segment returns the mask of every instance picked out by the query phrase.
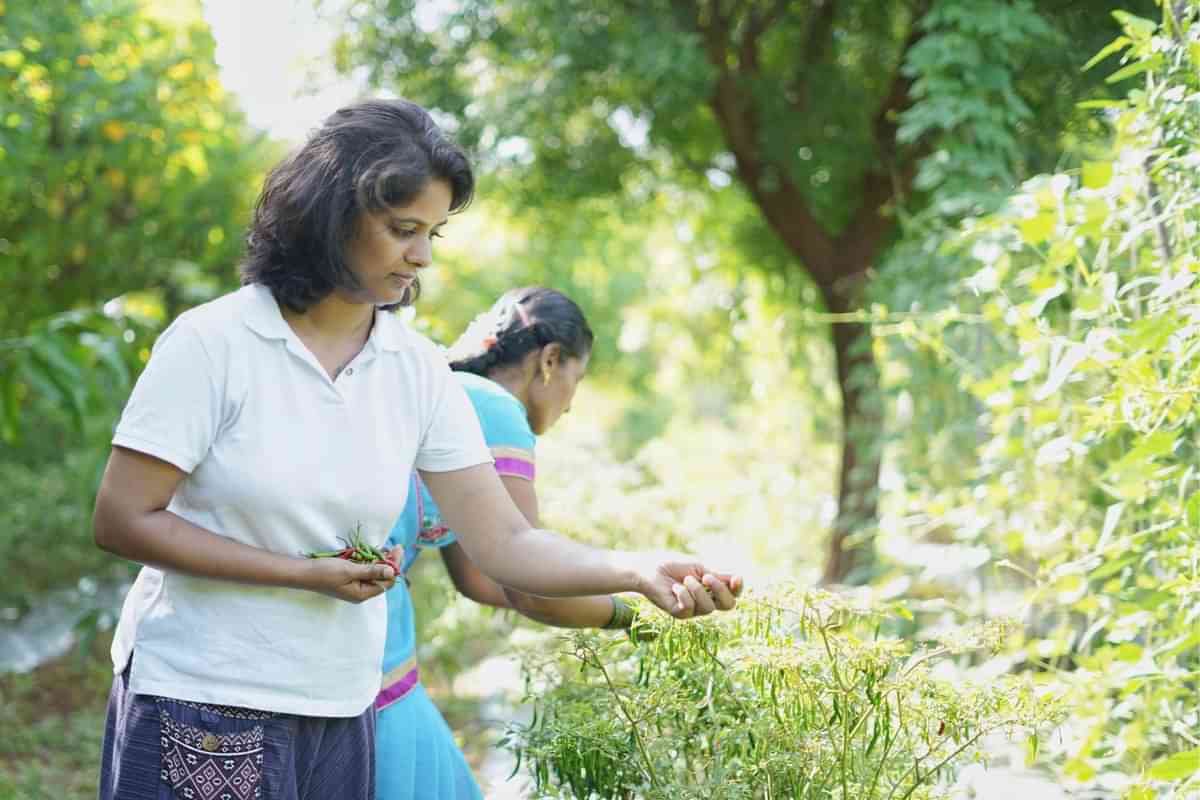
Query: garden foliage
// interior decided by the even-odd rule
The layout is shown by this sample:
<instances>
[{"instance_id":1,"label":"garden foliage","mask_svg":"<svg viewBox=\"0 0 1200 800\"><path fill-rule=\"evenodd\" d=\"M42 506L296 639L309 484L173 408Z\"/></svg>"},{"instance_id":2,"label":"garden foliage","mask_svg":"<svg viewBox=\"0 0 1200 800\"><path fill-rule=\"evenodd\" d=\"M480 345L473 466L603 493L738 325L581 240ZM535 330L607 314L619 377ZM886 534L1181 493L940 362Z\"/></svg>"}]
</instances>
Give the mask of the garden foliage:
<instances>
[{"instance_id":1,"label":"garden foliage","mask_svg":"<svg viewBox=\"0 0 1200 800\"><path fill-rule=\"evenodd\" d=\"M924 442L956 466L939 471L929 450L910 450L903 459L910 466L929 461L932 468L905 473L909 491L890 498L891 533L923 534L987 548L993 566L971 597L960 591L956 599L972 613L985 613L990 597L1019 585L1028 640L1013 656L1013 668L1037 671L1072 707L1070 721L1041 753L1071 783L1113 790L1128 798L1193 797L1200 788L1200 480L1197 470L1197 363L1200 357L1200 16L1196 3L1163 4L1163 23L1117 13L1125 33L1088 64L1133 87L1122 100L1084 102L1112 127L1111 145L1092 152L1079 168L1032 179L997 213L971 222L933 258L957 260L969 275L952 293L951 306L898 329L916 365L920 351L957 376L963 402L932 412L940 396L916 397L917 419L940 419L940 430ZM948 432L956 448L935 449ZM890 356L904 362L898 346Z\"/></svg>"},{"instance_id":2,"label":"garden foliage","mask_svg":"<svg viewBox=\"0 0 1200 800\"><path fill-rule=\"evenodd\" d=\"M1000 644L1008 627L1003 620L985 624L924 648L888 632L909 612L900 607L861 607L841 596L784 586L743 601L739 611L682 625L660 615L642 616L626 642L605 634L576 633L558 660L530 658L535 718L512 732L515 751L526 759L542 796L588 798L835 798L873 800L936 797L961 763L980 754L981 739L993 732L1045 732L1060 712L1053 698L1040 696L1030 680L971 681L935 676L937 660Z\"/></svg>"},{"instance_id":3,"label":"garden foliage","mask_svg":"<svg viewBox=\"0 0 1200 800\"><path fill-rule=\"evenodd\" d=\"M914 423L934 428L927 437L894 440L892 459L905 466L885 504L884 539L915 538L980 550L985 567L958 579L909 586L941 597L936 604L916 603L919 638L946 617L985 619L1006 599L1023 622L1001 659L1070 709L1069 719L1030 753L1031 761L1053 769L1064 783L1134 799L1192 797L1200 788L1200 481L1197 471L1196 371L1200 342L1200 12L1195 3L1164 6L1162 24L1118 12L1124 34L1088 65L1100 70L1119 54L1108 80L1130 87L1124 99L1084 102L1112 132L1109 144L1091 147L1079 168L1031 179L995 214L966 221L926 262L965 276L943 292L944 310L913 305L914 313L870 312L893 391L898 377L924 368L923 381L905 383ZM713 716L707 681L736 698L744 662L730 659L720 674L707 654L746 647L733 621L675 632L639 649L580 637L564 652L584 669L554 668L539 718L517 740L545 791L616 797L665 794L710 796L749 771L758 776L727 796L763 796L770 773L772 796L866 796L825 779L838 773L828 765L801 781L798 764L824 764L809 748L812 730L771 751L742 738L737 746L714 748L733 731L755 731L750 718ZM839 683L829 675L792 695L794 710L818 705ZM803 636L768 659L786 670L806 651ZM769 691L749 704L778 722ZM849 748L846 764L861 764L868 741ZM604 709L590 726L582 720L583 708ZM920 243L909 243L896 258L914 258ZM674 693L689 703L672 706Z\"/></svg>"}]
</instances>

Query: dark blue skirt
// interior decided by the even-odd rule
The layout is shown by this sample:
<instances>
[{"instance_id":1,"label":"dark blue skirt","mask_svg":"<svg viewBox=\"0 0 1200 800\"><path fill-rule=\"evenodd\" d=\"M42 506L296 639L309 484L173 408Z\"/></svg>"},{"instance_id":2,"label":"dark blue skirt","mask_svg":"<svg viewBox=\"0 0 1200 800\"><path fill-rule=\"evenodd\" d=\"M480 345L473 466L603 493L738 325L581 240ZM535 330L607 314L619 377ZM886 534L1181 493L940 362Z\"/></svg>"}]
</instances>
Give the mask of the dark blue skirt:
<instances>
[{"instance_id":1,"label":"dark blue skirt","mask_svg":"<svg viewBox=\"0 0 1200 800\"><path fill-rule=\"evenodd\" d=\"M373 707L354 718L316 718L197 703L128 693L129 670L114 678L108 704L98 800L319 800L372 800L375 787L375 712Z\"/></svg>"}]
</instances>

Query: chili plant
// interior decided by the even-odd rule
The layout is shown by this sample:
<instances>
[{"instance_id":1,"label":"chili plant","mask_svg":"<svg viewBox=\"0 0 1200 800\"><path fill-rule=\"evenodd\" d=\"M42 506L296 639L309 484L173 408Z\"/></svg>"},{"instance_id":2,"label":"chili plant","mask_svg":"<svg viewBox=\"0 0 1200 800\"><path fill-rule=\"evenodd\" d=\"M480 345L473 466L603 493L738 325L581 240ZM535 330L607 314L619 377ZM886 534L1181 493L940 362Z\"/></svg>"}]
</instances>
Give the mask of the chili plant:
<instances>
[{"instance_id":1,"label":"chili plant","mask_svg":"<svg viewBox=\"0 0 1200 800\"><path fill-rule=\"evenodd\" d=\"M994 621L925 648L886 634L906 614L901 607L867 608L830 593L784 587L742 601L736 611L682 624L658 614L641 616L627 641L601 632L575 632L562 653L526 656L526 676L536 713L529 724L512 726L505 741L532 774L540 797L616 798L800 798L850 800L903 800L941 796L961 763L981 756L980 739L993 732L1024 733L1035 742L1060 716L1058 704L1016 677L980 682L942 677L939 663L1000 644L1011 625Z\"/></svg>"}]
</instances>

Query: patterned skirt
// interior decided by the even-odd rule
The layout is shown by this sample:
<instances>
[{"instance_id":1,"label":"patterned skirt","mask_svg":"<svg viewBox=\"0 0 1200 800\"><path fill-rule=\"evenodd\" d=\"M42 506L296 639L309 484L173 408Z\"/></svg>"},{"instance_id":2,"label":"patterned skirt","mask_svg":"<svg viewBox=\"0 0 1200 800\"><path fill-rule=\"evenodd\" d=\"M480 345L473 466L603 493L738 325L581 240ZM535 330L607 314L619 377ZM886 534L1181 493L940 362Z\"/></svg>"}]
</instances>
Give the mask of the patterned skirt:
<instances>
[{"instance_id":1,"label":"patterned skirt","mask_svg":"<svg viewBox=\"0 0 1200 800\"><path fill-rule=\"evenodd\" d=\"M109 699L100 773L99 800L315 800L334 797L347 800L371 800L374 787L375 712L373 706L356 718L313 718L134 694L128 691L129 667L114 679Z\"/></svg>"}]
</instances>

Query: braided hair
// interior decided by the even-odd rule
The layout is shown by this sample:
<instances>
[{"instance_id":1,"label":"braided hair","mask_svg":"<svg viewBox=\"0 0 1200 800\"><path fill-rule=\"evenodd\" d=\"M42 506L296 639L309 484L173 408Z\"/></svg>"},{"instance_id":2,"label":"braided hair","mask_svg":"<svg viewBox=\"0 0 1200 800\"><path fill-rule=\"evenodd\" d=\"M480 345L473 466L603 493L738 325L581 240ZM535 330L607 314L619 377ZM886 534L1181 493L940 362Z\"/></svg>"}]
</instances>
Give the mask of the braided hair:
<instances>
[{"instance_id":1,"label":"braided hair","mask_svg":"<svg viewBox=\"0 0 1200 800\"><path fill-rule=\"evenodd\" d=\"M452 370L472 373L485 377L493 370L522 363L527 354L552 343L560 344L563 359L583 357L591 351L594 336L580 307L565 295L553 289L535 286L510 290L500 297L490 310L477 317L449 351L449 359Z\"/></svg>"}]
</instances>

